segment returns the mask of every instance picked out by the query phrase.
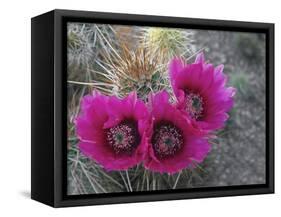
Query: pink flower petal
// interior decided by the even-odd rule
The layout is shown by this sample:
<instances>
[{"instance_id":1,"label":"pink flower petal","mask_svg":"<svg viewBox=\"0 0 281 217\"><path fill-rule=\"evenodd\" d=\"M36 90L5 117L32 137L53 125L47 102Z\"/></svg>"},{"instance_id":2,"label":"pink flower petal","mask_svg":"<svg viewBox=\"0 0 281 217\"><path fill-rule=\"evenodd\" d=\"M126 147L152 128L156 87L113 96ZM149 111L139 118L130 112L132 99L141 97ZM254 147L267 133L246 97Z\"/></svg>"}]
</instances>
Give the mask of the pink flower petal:
<instances>
[{"instance_id":1,"label":"pink flower petal","mask_svg":"<svg viewBox=\"0 0 281 217\"><path fill-rule=\"evenodd\" d=\"M93 95L88 95L83 98L81 108L81 113L77 118L75 123L77 136L80 140L79 144L79 148L84 155L102 165L107 170L124 170L132 167L141 162L147 154L147 140L146 131L148 128L149 118L149 114L145 105L142 101L138 100L135 93L132 93L124 99L120 99L114 96L105 96L94 91ZM122 127L117 128L122 122L126 133L135 140L128 140L127 145L134 145L129 141L136 141L138 143L136 147L130 147L132 151L122 153L123 149L117 149L121 151L116 153L116 149L113 149L114 140L108 140L108 138L113 138L108 133L110 129L123 129ZM136 122L137 134L130 134L131 131L135 132L133 127ZM138 133L140 138L139 143L138 141Z\"/></svg>"},{"instance_id":2,"label":"pink flower petal","mask_svg":"<svg viewBox=\"0 0 281 217\"><path fill-rule=\"evenodd\" d=\"M202 137L202 133L196 133L197 131L192 127L191 123L183 113L169 102L169 96L167 92L163 91L153 96L150 102L152 110L151 115L152 120L150 130L148 130L149 134L149 140L148 155L146 159L144 164L147 169L157 172L163 173L167 173L172 174L180 171L185 168L190 167L193 161L197 162L201 162L207 154L210 149L208 142ZM158 155L155 151L154 141L152 139L156 129L155 128L157 123L171 123L170 127L173 126L177 128L173 129L172 127L171 135L175 135L172 133L176 130L181 134L175 134L179 138L181 142L182 146L178 151L163 158ZM167 147L163 147L162 150L167 151ZM175 139L175 137L171 139Z\"/></svg>"},{"instance_id":3,"label":"pink flower petal","mask_svg":"<svg viewBox=\"0 0 281 217\"><path fill-rule=\"evenodd\" d=\"M185 65L183 68L177 61L173 61L170 68L170 78L174 93L177 99L177 108L184 111L188 117L192 119L195 126L195 128L209 131L218 129L223 126L227 118L226 112L230 111L234 104L235 89L232 87L226 87L227 77L223 72L223 65L220 65L214 68L213 64L206 64L204 57L204 53L198 54L194 63ZM187 98L190 93L194 94L200 98L202 102L200 113L200 115L194 117L187 106L188 99Z\"/></svg>"}]
</instances>

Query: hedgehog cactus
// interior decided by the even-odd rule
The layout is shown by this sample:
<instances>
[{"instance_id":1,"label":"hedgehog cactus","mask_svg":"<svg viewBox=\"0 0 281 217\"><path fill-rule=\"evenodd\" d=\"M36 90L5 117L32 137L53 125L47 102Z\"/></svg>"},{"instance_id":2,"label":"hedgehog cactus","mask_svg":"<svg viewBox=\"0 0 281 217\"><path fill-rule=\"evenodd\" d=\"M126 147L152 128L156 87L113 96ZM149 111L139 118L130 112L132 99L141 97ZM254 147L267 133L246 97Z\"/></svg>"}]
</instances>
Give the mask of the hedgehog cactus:
<instances>
[{"instance_id":1,"label":"hedgehog cactus","mask_svg":"<svg viewBox=\"0 0 281 217\"><path fill-rule=\"evenodd\" d=\"M201 178L201 169L198 165L207 155L209 148L205 139L201 139L196 136L183 140L183 136L190 133L189 129L185 127L185 118L180 119L174 118L175 114L180 115L184 112L175 112L176 95L170 83L168 64L174 56L188 58L192 51L192 45L191 34L185 30L149 27L132 28L107 25L73 23L68 25L68 61L69 117L68 127L69 131L68 164L68 194L107 193L112 192L159 190L192 187L194 180ZM119 161L109 162L107 158L111 158L110 154L103 156L95 150L90 150L87 142L90 137L100 142L104 138L100 133L92 134L99 130L104 131L104 123L110 124L103 117L111 116L117 112L119 113L111 120L121 120L121 113L126 119L117 126L111 126L107 133L107 140L101 144L109 145L117 154L126 151L137 155L129 159L119 158ZM163 168L164 157L173 157L181 147L194 147L186 144L195 141L202 145L202 149L195 153L192 162L182 158L178 164L178 158L174 158L173 165L168 164ZM156 152L148 157L144 164L140 164L144 159L135 158L140 152L131 148L136 144L142 144L139 140L140 136L145 139L145 135L154 141L149 146L155 145ZM150 112L148 117L140 117L135 120L141 123L142 119L147 119L150 131L138 135L134 134L137 125L127 118L143 114L144 116L146 110ZM136 114L128 112L125 108L131 108L137 102L148 107L139 110ZM170 123L160 122L162 125L152 126L151 115L157 116L159 120L169 119ZM173 147L163 146L163 141L177 141ZM99 114L92 121L86 110L97 111L90 114ZM180 123L183 130L174 127L173 122ZM120 146L120 141L124 141L127 140L125 146ZM162 163L155 161L157 157L161 158ZM162 104L155 104L155 100L160 100ZM165 109L170 112L161 114ZM186 166L190 166L194 169L190 170ZM146 150L146 145L140 146ZM93 92L97 95L89 96ZM103 154L105 150L99 149ZM119 134L115 137L117 130ZM95 125L91 124L95 121Z\"/></svg>"},{"instance_id":2,"label":"hedgehog cactus","mask_svg":"<svg viewBox=\"0 0 281 217\"><path fill-rule=\"evenodd\" d=\"M162 54L164 58L163 62L165 62L171 58L175 56L181 56L192 53L192 44L191 33L185 30L181 30L168 28L150 27L152 28L148 28L144 29L144 31L143 36L141 40L144 46L154 54L158 53L162 53Z\"/></svg>"},{"instance_id":3,"label":"hedgehog cactus","mask_svg":"<svg viewBox=\"0 0 281 217\"><path fill-rule=\"evenodd\" d=\"M107 82L114 86L111 90L112 90L112 94L118 95L122 97L128 95L128 93L132 91L136 91L139 97L146 101L147 96L151 92L155 92L164 89L168 83L167 76L165 72L165 65L161 63L162 58L161 54L153 55L147 51L147 49L141 46L134 50L130 51L124 43L118 53L112 52L108 53L104 53L104 62L98 64L111 76L107 77Z\"/></svg>"}]
</instances>

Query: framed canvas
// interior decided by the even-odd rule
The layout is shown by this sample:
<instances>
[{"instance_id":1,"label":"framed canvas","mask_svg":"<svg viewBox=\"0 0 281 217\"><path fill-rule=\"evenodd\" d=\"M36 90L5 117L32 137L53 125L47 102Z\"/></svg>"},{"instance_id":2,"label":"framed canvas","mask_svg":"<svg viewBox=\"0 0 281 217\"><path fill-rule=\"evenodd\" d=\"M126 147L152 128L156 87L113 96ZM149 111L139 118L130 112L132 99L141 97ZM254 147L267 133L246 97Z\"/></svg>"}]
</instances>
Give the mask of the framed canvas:
<instances>
[{"instance_id":1,"label":"framed canvas","mask_svg":"<svg viewBox=\"0 0 281 217\"><path fill-rule=\"evenodd\" d=\"M55 207L195 198L274 193L274 24L137 15L61 10L55 10L45 14L32 18L32 168L31 198Z\"/></svg>"}]
</instances>

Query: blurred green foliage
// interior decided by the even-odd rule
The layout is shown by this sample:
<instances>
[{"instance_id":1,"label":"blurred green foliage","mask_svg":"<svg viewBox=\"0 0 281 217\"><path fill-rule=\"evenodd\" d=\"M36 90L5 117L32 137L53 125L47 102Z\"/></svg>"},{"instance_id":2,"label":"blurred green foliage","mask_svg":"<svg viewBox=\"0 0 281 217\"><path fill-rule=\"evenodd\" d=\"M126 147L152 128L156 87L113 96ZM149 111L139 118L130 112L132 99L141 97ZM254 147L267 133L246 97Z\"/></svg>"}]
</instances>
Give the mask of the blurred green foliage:
<instances>
[{"instance_id":1,"label":"blurred green foliage","mask_svg":"<svg viewBox=\"0 0 281 217\"><path fill-rule=\"evenodd\" d=\"M237 92L236 94L242 95L243 96L247 96L248 90L249 92L248 85L248 78L247 73L243 72L237 72L239 73L235 73L231 74L230 81L230 85L236 88Z\"/></svg>"}]
</instances>

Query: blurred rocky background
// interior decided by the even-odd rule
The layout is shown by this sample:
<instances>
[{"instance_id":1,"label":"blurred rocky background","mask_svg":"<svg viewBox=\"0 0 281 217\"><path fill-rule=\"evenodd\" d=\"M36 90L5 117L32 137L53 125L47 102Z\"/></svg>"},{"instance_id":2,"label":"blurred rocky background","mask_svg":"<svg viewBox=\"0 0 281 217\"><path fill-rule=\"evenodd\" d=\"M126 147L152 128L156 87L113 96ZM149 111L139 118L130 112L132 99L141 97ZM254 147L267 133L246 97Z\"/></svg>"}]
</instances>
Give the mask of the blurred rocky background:
<instances>
[{"instance_id":1,"label":"blurred rocky background","mask_svg":"<svg viewBox=\"0 0 281 217\"><path fill-rule=\"evenodd\" d=\"M219 132L216 140L214 141L212 150L210 154L204 162L205 176L193 182L195 186L222 186L252 184L265 184L265 113L265 35L253 33L242 33L218 31L194 31L194 38L198 47L204 47L206 59L215 65L224 64L224 73L229 76L229 85L234 86L237 90L235 98L235 104L230 114L230 118L225 128Z\"/></svg>"}]
</instances>

